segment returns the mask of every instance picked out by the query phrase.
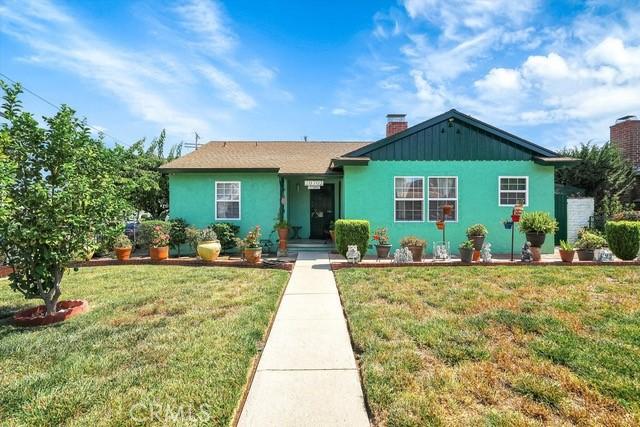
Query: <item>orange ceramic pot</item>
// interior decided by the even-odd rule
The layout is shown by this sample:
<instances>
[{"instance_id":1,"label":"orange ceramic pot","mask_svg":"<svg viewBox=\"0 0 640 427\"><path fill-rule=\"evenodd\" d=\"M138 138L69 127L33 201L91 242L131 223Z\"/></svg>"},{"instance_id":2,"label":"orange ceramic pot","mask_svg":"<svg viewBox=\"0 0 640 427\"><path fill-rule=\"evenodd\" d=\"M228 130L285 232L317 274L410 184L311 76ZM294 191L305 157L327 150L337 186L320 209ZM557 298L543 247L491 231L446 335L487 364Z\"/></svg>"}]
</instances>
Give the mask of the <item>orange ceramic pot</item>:
<instances>
[{"instance_id":1,"label":"orange ceramic pot","mask_svg":"<svg viewBox=\"0 0 640 427\"><path fill-rule=\"evenodd\" d=\"M261 260L262 248L245 248L244 251L244 255L247 262L252 264L256 264L260 262Z\"/></svg>"},{"instance_id":2,"label":"orange ceramic pot","mask_svg":"<svg viewBox=\"0 0 640 427\"><path fill-rule=\"evenodd\" d=\"M151 247L149 248L150 258L154 261L160 261L168 258L169 254L169 248L168 246L165 246L161 247L156 247L158 248Z\"/></svg>"},{"instance_id":3,"label":"orange ceramic pot","mask_svg":"<svg viewBox=\"0 0 640 427\"><path fill-rule=\"evenodd\" d=\"M121 261L130 259L130 253L131 255L132 248L114 248L117 259Z\"/></svg>"}]
</instances>

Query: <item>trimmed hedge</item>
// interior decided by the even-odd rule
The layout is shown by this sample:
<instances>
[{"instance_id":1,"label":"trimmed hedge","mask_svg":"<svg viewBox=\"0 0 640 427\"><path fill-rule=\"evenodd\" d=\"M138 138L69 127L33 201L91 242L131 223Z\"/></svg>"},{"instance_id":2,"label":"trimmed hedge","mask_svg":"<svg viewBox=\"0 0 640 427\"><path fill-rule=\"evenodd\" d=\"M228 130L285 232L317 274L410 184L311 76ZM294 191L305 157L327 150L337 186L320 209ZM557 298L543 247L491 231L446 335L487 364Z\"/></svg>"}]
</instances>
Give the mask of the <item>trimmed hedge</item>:
<instances>
[{"instance_id":1,"label":"trimmed hedge","mask_svg":"<svg viewBox=\"0 0 640 427\"><path fill-rule=\"evenodd\" d=\"M140 223L139 230L136 243L141 247L149 247L151 240L151 233L155 226L161 226L162 231L170 235L171 229L171 223L166 221L156 220L148 220Z\"/></svg>"},{"instance_id":2,"label":"trimmed hedge","mask_svg":"<svg viewBox=\"0 0 640 427\"><path fill-rule=\"evenodd\" d=\"M605 226L605 231L609 247L615 256L623 260L631 260L635 259L640 251L640 221L608 221Z\"/></svg>"},{"instance_id":3,"label":"trimmed hedge","mask_svg":"<svg viewBox=\"0 0 640 427\"><path fill-rule=\"evenodd\" d=\"M367 220L338 219L335 223L336 249L342 256L346 256L348 245L357 245L362 257L366 254L368 248L368 244L370 236L370 226Z\"/></svg>"}]
</instances>

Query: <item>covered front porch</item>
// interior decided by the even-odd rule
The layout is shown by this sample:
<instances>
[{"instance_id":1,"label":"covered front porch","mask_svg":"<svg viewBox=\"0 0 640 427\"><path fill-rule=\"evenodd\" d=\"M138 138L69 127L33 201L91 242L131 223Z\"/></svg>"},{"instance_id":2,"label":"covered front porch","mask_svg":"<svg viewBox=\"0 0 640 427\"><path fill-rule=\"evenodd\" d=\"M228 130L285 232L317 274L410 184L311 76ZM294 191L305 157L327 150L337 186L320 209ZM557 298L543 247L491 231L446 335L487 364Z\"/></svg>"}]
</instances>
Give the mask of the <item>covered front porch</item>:
<instances>
[{"instance_id":1,"label":"covered front porch","mask_svg":"<svg viewBox=\"0 0 640 427\"><path fill-rule=\"evenodd\" d=\"M329 231L334 221L342 217L344 209L343 184L342 176L334 175L292 175L287 176L281 176L283 193L281 201L281 207L290 229L289 239L291 244L301 243L317 243L330 241Z\"/></svg>"}]
</instances>

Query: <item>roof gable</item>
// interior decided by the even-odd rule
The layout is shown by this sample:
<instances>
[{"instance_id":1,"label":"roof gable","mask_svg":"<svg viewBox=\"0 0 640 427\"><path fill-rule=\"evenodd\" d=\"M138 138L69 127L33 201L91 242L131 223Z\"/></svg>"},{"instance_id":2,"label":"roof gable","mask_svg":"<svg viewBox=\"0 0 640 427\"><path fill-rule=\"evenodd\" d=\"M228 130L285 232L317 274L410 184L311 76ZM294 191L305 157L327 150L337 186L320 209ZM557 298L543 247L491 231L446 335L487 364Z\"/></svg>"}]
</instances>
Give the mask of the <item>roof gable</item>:
<instances>
[{"instance_id":1,"label":"roof gable","mask_svg":"<svg viewBox=\"0 0 640 427\"><path fill-rule=\"evenodd\" d=\"M348 153L345 157L368 157L372 160L533 160L537 157L553 157L558 156L554 152L469 116L452 109L447 112L388 137Z\"/></svg>"}]
</instances>

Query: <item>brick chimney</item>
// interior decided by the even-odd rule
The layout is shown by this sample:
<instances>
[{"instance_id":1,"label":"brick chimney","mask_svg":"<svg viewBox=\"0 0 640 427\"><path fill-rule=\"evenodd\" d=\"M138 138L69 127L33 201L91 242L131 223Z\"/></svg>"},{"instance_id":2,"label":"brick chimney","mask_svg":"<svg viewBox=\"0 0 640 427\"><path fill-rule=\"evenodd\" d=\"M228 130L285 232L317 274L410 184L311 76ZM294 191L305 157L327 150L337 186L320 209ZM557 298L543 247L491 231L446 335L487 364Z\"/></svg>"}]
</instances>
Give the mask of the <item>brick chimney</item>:
<instances>
[{"instance_id":1,"label":"brick chimney","mask_svg":"<svg viewBox=\"0 0 640 427\"><path fill-rule=\"evenodd\" d=\"M624 158L630 161L636 170L640 170L640 120L635 116L629 115L617 119L615 124L610 127L610 142L619 149Z\"/></svg>"},{"instance_id":2,"label":"brick chimney","mask_svg":"<svg viewBox=\"0 0 640 427\"><path fill-rule=\"evenodd\" d=\"M408 124L406 120L406 114L387 114L386 137L388 137L403 131L407 129Z\"/></svg>"}]
</instances>

